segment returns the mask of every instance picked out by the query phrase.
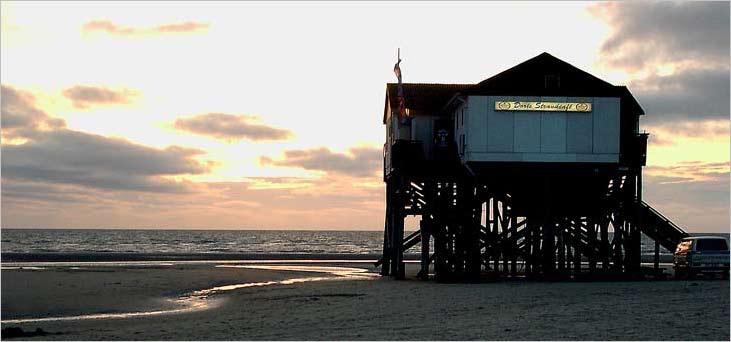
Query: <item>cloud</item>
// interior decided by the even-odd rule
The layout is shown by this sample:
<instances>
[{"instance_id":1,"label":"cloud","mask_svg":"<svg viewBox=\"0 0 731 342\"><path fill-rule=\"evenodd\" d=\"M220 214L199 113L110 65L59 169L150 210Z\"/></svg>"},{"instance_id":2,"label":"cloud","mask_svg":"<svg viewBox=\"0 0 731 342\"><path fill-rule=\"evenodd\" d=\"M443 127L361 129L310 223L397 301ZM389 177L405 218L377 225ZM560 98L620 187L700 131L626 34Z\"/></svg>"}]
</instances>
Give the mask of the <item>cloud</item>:
<instances>
[{"instance_id":1,"label":"cloud","mask_svg":"<svg viewBox=\"0 0 731 342\"><path fill-rule=\"evenodd\" d=\"M719 174L701 181L673 180L666 176L656 176L649 173L644 177L644 200L687 231L699 233L706 232L723 232L728 233L730 212L729 191L729 175L727 170L724 174Z\"/></svg>"},{"instance_id":2,"label":"cloud","mask_svg":"<svg viewBox=\"0 0 731 342\"><path fill-rule=\"evenodd\" d=\"M63 120L52 118L36 106L33 96L26 91L3 86L3 119L9 122L23 142L2 140L2 208L3 227L100 228L161 227L192 228L245 228L380 229L383 224L383 185L375 172L380 169L380 150L360 147L351 149L348 153L312 153L313 160L324 160L329 172L314 178L286 177L245 177L239 182L214 183L210 182L176 181L183 175L208 173L211 165L195 161L202 151L178 147L152 148L121 139L116 139L67 129ZM56 126L47 125L48 120L58 122ZM373 177L353 178L353 174Z\"/></svg>"},{"instance_id":3,"label":"cloud","mask_svg":"<svg viewBox=\"0 0 731 342\"><path fill-rule=\"evenodd\" d=\"M15 179L10 180L4 179L2 188L3 206L10 204L15 204L26 205L32 207L41 203L52 203L55 205L66 205L70 203L75 203L91 205L98 205L111 202L99 194L103 194L103 192L92 191L88 188L71 184L63 184L29 181L27 180Z\"/></svg>"},{"instance_id":4,"label":"cloud","mask_svg":"<svg viewBox=\"0 0 731 342\"><path fill-rule=\"evenodd\" d=\"M3 186L7 186L9 181L17 180L53 184L72 184L91 188L139 191L174 192L188 191L188 183L175 181L164 177L191 174L200 174L208 171L211 165L199 163L193 158L203 153L202 151L174 146L163 149L159 149L136 144L125 140L106 137L67 129L63 120L53 119L36 107L31 94L3 85L3 102L2 111L3 125L9 117L13 137L26 139L22 144L2 144L2 170Z\"/></svg>"},{"instance_id":5,"label":"cloud","mask_svg":"<svg viewBox=\"0 0 731 342\"><path fill-rule=\"evenodd\" d=\"M109 20L94 20L88 22L83 26L82 31L87 32L91 32L100 31L111 35L124 36L131 36L152 35L178 33L187 33L206 30L210 27L211 24L194 22L190 21L181 23L168 24L147 28L137 28L120 26Z\"/></svg>"},{"instance_id":6,"label":"cloud","mask_svg":"<svg viewBox=\"0 0 731 342\"><path fill-rule=\"evenodd\" d=\"M283 159L277 160L264 156L260 157L260 164L267 165L302 168L307 170L322 171L329 173L336 173L356 177L374 177L377 172L381 170L382 164L382 152L380 148L362 147L351 148L348 154L331 152L328 148L323 148L304 150L285 150Z\"/></svg>"},{"instance_id":7,"label":"cloud","mask_svg":"<svg viewBox=\"0 0 731 342\"><path fill-rule=\"evenodd\" d=\"M198 23L189 21L189 22L180 23L176 24L170 24L158 26L153 29L155 32L164 33L168 33L189 32L208 29L211 25L204 23Z\"/></svg>"},{"instance_id":8,"label":"cloud","mask_svg":"<svg viewBox=\"0 0 731 342\"><path fill-rule=\"evenodd\" d=\"M648 114L641 119L650 126L669 125L680 123L725 120L729 119L730 83L729 3L723 2L608 2L591 6L589 12L605 20L612 27L612 34L602 43L600 63L612 68L620 69L644 78L632 80L629 86ZM659 139L667 144L669 139Z\"/></svg>"},{"instance_id":9,"label":"cloud","mask_svg":"<svg viewBox=\"0 0 731 342\"><path fill-rule=\"evenodd\" d=\"M693 60L707 65L712 64L728 65L729 55L729 3L725 2L609 2L595 5L589 9L591 13L606 20L613 29L613 33L601 46L604 62L613 67L630 70L637 70L652 64L670 61Z\"/></svg>"},{"instance_id":10,"label":"cloud","mask_svg":"<svg viewBox=\"0 0 731 342\"><path fill-rule=\"evenodd\" d=\"M66 126L65 121L56 118L52 118L46 113L35 107L35 98L29 93L20 91L2 84L0 96L2 100L0 104L2 124L2 133L3 137L11 138L23 136L29 136L42 129L46 129L62 128Z\"/></svg>"},{"instance_id":11,"label":"cloud","mask_svg":"<svg viewBox=\"0 0 731 342\"><path fill-rule=\"evenodd\" d=\"M3 182L2 210L3 227L109 228L152 227L262 229L381 229L383 224L383 187L360 187L341 177L330 177L315 187L278 189L259 188L257 182L245 181L241 182L197 183L195 193L130 192L94 190L73 185L23 182L7 188ZM305 183L311 183L312 179L300 179ZM296 179L290 179L285 182L296 183Z\"/></svg>"},{"instance_id":12,"label":"cloud","mask_svg":"<svg viewBox=\"0 0 731 342\"><path fill-rule=\"evenodd\" d=\"M697 121L709 119L715 120L720 119L728 119L729 115L730 90L729 83L731 79L728 69L685 69L670 75L653 75L641 80L635 81L630 84L637 98L643 106L648 114L642 121L649 123L683 120Z\"/></svg>"},{"instance_id":13,"label":"cloud","mask_svg":"<svg viewBox=\"0 0 731 342\"><path fill-rule=\"evenodd\" d=\"M235 115L219 113L209 113L186 118L179 118L174 123L175 128L197 134L211 136L220 139L234 141L244 139L253 141L274 140L286 140L293 135L290 131L272 127L259 123L258 117L247 115Z\"/></svg>"},{"instance_id":14,"label":"cloud","mask_svg":"<svg viewBox=\"0 0 731 342\"><path fill-rule=\"evenodd\" d=\"M644 200L660 211L687 231L694 232L728 232L730 212L729 191L729 173L731 168L727 162L716 162L686 161L670 166L647 166L643 175Z\"/></svg>"},{"instance_id":15,"label":"cloud","mask_svg":"<svg viewBox=\"0 0 731 342\"><path fill-rule=\"evenodd\" d=\"M648 166L644 168L645 174L653 178L657 184L699 182L720 182L718 183L728 182L731 168L727 162L722 162L683 161L671 166Z\"/></svg>"},{"instance_id":16,"label":"cloud","mask_svg":"<svg viewBox=\"0 0 731 342\"><path fill-rule=\"evenodd\" d=\"M206 172L209 168L192 159L203 151L174 147L157 149L135 144L121 139L115 139L69 130L58 130L44 133L40 138L20 145L2 145L2 169L3 177L56 183L73 184L105 189L172 192L182 190L180 183L159 177L187 174L198 174Z\"/></svg>"},{"instance_id":17,"label":"cloud","mask_svg":"<svg viewBox=\"0 0 731 342\"><path fill-rule=\"evenodd\" d=\"M654 146L663 145L673 149L685 138L703 139L709 142L728 138L729 118L729 28L729 2L604 2L591 7L589 12L603 19L611 26L612 32L601 46L600 64L627 72L635 78L628 85L647 113L642 119L643 127L651 130L650 144ZM727 232L729 225L729 162L713 163L698 161L687 161L668 166L649 165L644 170L644 199L686 230L694 232Z\"/></svg>"},{"instance_id":18,"label":"cloud","mask_svg":"<svg viewBox=\"0 0 731 342\"><path fill-rule=\"evenodd\" d=\"M651 133L649 137L649 144L655 146L666 146L675 145L679 142L674 138L681 137L698 139L713 140L728 139L729 135L729 121L727 118L717 119L710 119L700 120L696 118L695 120L691 119L687 121L660 120L651 118L648 124L643 125L643 129L647 130Z\"/></svg>"},{"instance_id":19,"label":"cloud","mask_svg":"<svg viewBox=\"0 0 731 342\"><path fill-rule=\"evenodd\" d=\"M77 109L87 109L92 105L126 104L131 102L136 95L136 93L127 89L117 90L109 89L105 87L95 86L78 85L64 90L63 95L70 100Z\"/></svg>"}]
</instances>

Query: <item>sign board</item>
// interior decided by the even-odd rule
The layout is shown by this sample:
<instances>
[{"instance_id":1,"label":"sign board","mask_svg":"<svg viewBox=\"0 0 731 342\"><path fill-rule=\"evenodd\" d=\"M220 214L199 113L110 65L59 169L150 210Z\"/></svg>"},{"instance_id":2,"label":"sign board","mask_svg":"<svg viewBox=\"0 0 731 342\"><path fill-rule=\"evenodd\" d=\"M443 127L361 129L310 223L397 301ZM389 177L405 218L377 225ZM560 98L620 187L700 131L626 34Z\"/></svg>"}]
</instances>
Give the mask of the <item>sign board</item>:
<instances>
[{"instance_id":1,"label":"sign board","mask_svg":"<svg viewBox=\"0 0 731 342\"><path fill-rule=\"evenodd\" d=\"M515 101L495 101L495 111L545 111L568 112L591 112L592 108L592 104L587 102L537 102Z\"/></svg>"}]
</instances>

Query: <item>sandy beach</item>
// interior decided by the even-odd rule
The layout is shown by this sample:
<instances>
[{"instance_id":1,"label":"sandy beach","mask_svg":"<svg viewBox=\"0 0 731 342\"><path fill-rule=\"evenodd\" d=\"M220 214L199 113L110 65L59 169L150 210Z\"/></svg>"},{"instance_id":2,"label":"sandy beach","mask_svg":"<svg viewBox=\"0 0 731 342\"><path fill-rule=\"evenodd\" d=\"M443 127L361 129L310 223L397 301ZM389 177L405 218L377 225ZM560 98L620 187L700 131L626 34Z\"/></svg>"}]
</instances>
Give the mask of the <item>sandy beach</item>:
<instances>
[{"instance_id":1,"label":"sandy beach","mask_svg":"<svg viewBox=\"0 0 731 342\"><path fill-rule=\"evenodd\" d=\"M516 280L476 284L444 284L411 280L397 281L347 269L321 268L334 266L370 269L370 264L320 264L300 265L294 270L262 269L260 264L248 264L258 268L240 268L241 264L201 263L143 264L47 267L42 269L14 269L6 267L2 270L2 327L22 327L26 332L40 328L53 335L17 339L101 340L455 340L729 340L729 284L727 280L640 281L632 282L532 282ZM70 316L83 316L77 319L18 322L10 320ZM93 314L111 317L88 319L84 316ZM236 284L255 284L250 286L226 287ZM197 305L187 305L192 295ZM199 292L217 287L213 292ZM123 313L137 313L126 318Z\"/></svg>"}]
</instances>

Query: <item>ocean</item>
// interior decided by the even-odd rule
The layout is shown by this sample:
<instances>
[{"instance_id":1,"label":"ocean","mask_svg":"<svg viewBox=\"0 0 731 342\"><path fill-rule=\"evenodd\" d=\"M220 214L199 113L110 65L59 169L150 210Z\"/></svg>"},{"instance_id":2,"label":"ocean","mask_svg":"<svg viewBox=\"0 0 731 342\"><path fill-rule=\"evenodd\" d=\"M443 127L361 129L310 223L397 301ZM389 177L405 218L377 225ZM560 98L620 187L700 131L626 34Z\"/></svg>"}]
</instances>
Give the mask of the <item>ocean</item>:
<instances>
[{"instance_id":1,"label":"ocean","mask_svg":"<svg viewBox=\"0 0 731 342\"><path fill-rule=\"evenodd\" d=\"M1 239L0 249L3 255L3 260L36 260L39 255L45 258L62 258L81 259L93 261L104 259L165 259L174 256L175 259L203 259L210 257L227 259L236 258L260 258L275 257L320 258L324 256L331 258L339 256L346 258L378 258L382 252L383 231L313 231L291 230L150 230L74 229L1 229L0 233ZM642 246L642 255L650 255L654 254L654 242L643 235ZM414 247L406 253L418 253L418 247ZM669 251L661 247L661 254L670 255Z\"/></svg>"},{"instance_id":2,"label":"ocean","mask_svg":"<svg viewBox=\"0 0 731 342\"><path fill-rule=\"evenodd\" d=\"M139 229L135 230L101 229L2 229L0 232L3 257L10 255L24 254L31 255L68 254L90 259L100 258L108 259L123 255L126 259L133 258L135 254L144 255L146 259L175 255L176 259L185 259L187 255L194 259L200 259L210 255L217 258L236 257L248 258L254 256L320 256L325 254L348 255L373 255L382 253L383 232L373 231L308 231L286 230L165 230Z\"/></svg>"}]
</instances>

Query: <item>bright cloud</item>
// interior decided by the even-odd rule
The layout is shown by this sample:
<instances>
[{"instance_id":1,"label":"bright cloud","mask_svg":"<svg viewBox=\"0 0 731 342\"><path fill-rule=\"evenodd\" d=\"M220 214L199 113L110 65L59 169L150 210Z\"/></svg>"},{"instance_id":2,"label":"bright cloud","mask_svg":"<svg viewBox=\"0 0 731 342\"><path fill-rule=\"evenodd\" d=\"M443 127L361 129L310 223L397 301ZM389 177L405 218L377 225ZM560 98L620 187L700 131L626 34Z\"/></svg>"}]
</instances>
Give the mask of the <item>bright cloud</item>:
<instances>
[{"instance_id":1,"label":"bright cloud","mask_svg":"<svg viewBox=\"0 0 731 342\"><path fill-rule=\"evenodd\" d=\"M82 31L87 32L103 32L111 35L124 36L135 36L176 33L187 33L199 31L204 31L208 29L210 25L206 23L189 22L166 24L147 28L127 27L118 25L109 20L92 20L83 25Z\"/></svg>"}]
</instances>

